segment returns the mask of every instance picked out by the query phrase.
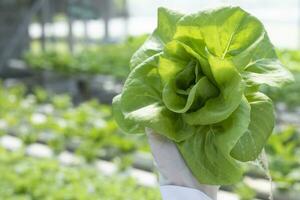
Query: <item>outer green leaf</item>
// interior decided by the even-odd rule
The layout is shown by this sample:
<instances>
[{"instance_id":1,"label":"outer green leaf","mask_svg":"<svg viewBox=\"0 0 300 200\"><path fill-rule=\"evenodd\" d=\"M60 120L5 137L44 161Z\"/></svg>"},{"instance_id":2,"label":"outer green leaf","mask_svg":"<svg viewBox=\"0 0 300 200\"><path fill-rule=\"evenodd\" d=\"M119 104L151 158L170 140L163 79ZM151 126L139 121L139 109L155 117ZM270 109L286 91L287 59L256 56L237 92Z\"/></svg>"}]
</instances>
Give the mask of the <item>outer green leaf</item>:
<instances>
[{"instance_id":1,"label":"outer green leaf","mask_svg":"<svg viewBox=\"0 0 300 200\"><path fill-rule=\"evenodd\" d=\"M114 97L112 104L113 112L114 117L119 126L124 132L128 133L139 134L144 133L144 127L141 127L136 121L126 118L125 117L123 113L120 105L121 95L117 95L119 96Z\"/></svg>"},{"instance_id":2,"label":"outer green leaf","mask_svg":"<svg viewBox=\"0 0 300 200\"><path fill-rule=\"evenodd\" d=\"M163 42L166 43L172 40L176 30L176 24L183 16L183 14L177 12L161 7L159 8L158 9L158 26L157 28L158 34Z\"/></svg>"},{"instance_id":3,"label":"outer green leaf","mask_svg":"<svg viewBox=\"0 0 300 200\"><path fill-rule=\"evenodd\" d=\"M266 84L270 86L277 87L279 87L293 80L293 75L283 67L281 63L276 59L261 59L250 65L246 68L245 73L243 73L243 78L251 84L253 85L257 85Z\"/></svg>"},{"instance_id":4,"label":"outer green leaf","mask_svg":"<svg viewBox=\"0 0 300 200\"><path fill-rule=\"evenodd\" d=\"M184 122L181 115L171 112L162 105L158 104L151 104L151 105L143 107L127 114L128 118L135 121L143 126L154 130L158 133L162 134L168 138L176 142L182 141L190 137L196 131L195 127L190 126Z\"/></svg>"},{"instance_id":5,"label":"outer green leaf","mask_svg":"<svg viewBox=\"0 0 300 200\"><path fill-rule=\"evenodd\" d=\"M130 62L131 68L132 69L134 68L150 57L162 51L165 44L171 40L175 32L176 28L176 23L183 15L177 12L173 11L163 8L159 8L158 11L158 26L156 30L154 32L147 40L137 51L133 56Z\"/></svg>"},{"instance_id":6,"label":"outer green leaf","mask_svg":"<svg viewBox=\"0 0 300 200\"><path fill-rule=\"evenodd\" d=\"M145 60L142 64L133 69L133 70L130 74L125 83L123 88L121 100L121 106L124 112L131 112L142 107L147 106L151 104L161 102L161 93L162 87L160 79L158 75L157 65L159 54L157 54Z\"/></svg>"},{"instance_id":7,"label":"outer green leaf","mask_svg":"<svg viewBox=\"0 0 300 200\"><path fill-rule=\"evenodd\" d=\"M244 162L254 160L258 157L272 132L275 123L275 119L273 105L271 100L266 96L261 93L257 93L247 96L247 98L251 107L251 121L248 128L246 132L239 140L232 151L231 154L234 158Z\"/></svg>"},{"instance_id":8,"label":"outer green leaf","mask_svg":"<svg viewBox=\"0 0 300 200\"><path fill-rule=\"evenodd\" d=\"M149 37L143 45L135 52L130 61L130 69L132 70L136 67L140 65L142 63L147 59L159 53L163 50L163 45L159 37L155 31L154 34L150 36Z\"/></svg>"},{"instance_id":9,"label":"outer green leaf","mask_svg":"<svg viewBox=\"0 0 300 200\"><path fill-rule=\"evenodd\" d=\"M232 56L236 55L240 53L253 44L260 36L264 31L262 24L255 18L240 8L238 7L226 7L217 9L201 12L191 15L189 15L181 19L178 23L180 33L175 34L176 39L188 41L188 38L193 39L204 40L205 45L210 53L216 56L223 58L227 56ZM193 35L189 33L189 30L192 30Z\"/></svg>"},{"instance_id":10,"label":"outer green leaf","mask_svg":"<svg viewBox=\"0 0 300 200\"><path fill-rule=\"evenodd\" d=\"M177 145L187 164L196 178L202 183L207 184L231 184L241 179L242 171L240 167L230 155L230 152L238 140L247 129L250 119L250 107L244 98L243 101L235 112L227 119L225 121L215 125L201 127L198 132L188 139L178 144Z\"/></svg>"}]
</instances>

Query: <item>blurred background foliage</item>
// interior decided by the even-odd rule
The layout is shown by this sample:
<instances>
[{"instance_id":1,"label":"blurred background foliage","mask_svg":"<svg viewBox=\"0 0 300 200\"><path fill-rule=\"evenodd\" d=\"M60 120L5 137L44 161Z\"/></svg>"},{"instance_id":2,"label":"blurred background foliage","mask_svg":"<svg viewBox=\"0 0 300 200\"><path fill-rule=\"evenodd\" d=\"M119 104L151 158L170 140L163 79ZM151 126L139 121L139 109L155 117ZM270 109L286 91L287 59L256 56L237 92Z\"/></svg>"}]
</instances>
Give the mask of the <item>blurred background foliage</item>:
<instances>
[{"instance_id":1,"label":"blurred background foliage","mask_svg":"<svg viewBox=\"0 0 300 200\"><path fill-rule=\"evenodd\" d=\"M7 30L0 33L0 79L0 171L0 199L29 199L74 199L87 200L92 199L115 200L124 199L132 200L139 199L152 200L161 199L156 183L144 184L132 175L132 170L137 169L149 174L155 173L146 137L126 135L119 130L113 119L111 111L111 100L121 89L129 70L130 57L147 38L147 34L130 35L128 30L130 13L133 1L117 0L71 1L26 0L0 1L0 12L5 17L0 21ZM300 193L300 50L285 47L276 49L281 62L294 74L295 82L280 88L261 88L274 100L277 114L277 124L266 148L269 159L269 169L273 180L275 200L299 199ZM244 181L236 185L221 187L222 191L233 193L232 199L268 199L268 181L264 171L254 167L246 167L247 175ZM106 170L99 170L96 164L105 160ZM53 34L57 29L67 33L62 36ZM96 26L100 31L99 38L93 35ZM142 18L143 26L150 26L146 18ZM81 28L81 34L76 32L79 23ZM140 178L148 180L148 176L144 174ZM113 23L117 24L116 29L111 28ZM121 35L118 31L122 24ZM37 143L40 148L36 148Z\"/></svg>"}]
</instances>

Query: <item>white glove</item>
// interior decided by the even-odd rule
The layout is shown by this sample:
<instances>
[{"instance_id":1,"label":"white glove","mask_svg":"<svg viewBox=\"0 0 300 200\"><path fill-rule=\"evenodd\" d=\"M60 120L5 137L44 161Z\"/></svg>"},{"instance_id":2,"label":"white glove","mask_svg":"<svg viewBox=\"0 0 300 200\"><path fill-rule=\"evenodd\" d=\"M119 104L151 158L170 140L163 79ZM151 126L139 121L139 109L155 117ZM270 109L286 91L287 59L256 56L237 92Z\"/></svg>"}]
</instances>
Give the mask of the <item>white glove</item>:
<instances>
[{"instance_id":1,"label":"white glove","mask_svg":"<svg viewBox=\"0 0 300 200\"><path fill-rule=\"evenodd\" d=\"M146 129L147 134L152 153L157 166L158 170L160 174L159 180L161 186L180 186L188 188L192 188L194 190L190 190L191 193L194 193L196 188L197 191L202 194L204 193L208 196L213 200L217 200L217 192L220 186L204 185L200 184L192 174L188 167L186 166L185 162L182 157L175 144L171 141L165 137L159 134L155 133L151 129ZM206 197L199 199L208 199ZM185 200L189 200L189 198L185 198ZM198 200L197 198L192 200ZM163 199L168 200L170 199Z\"/></svg>"}]
</instances>

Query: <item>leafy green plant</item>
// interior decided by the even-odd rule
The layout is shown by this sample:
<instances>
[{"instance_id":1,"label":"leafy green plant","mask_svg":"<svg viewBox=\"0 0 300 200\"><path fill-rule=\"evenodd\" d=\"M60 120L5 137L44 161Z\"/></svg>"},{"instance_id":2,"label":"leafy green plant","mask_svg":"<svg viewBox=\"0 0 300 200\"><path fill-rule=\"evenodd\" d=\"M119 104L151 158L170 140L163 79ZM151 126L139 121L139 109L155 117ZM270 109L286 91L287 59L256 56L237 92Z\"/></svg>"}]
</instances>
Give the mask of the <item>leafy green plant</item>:
<instances>
[{"instance_id":1,"label":"leafy green plant","mask_svg":"<svg viewBox=\"0 0 300 200\"><path fill-rule=\"evenodd\" d=\"M292 79L292 75L284 68L278 60L275 51L261 22L240 8L236 7L224 7L213 10L209 10L189 15L185 15L163 8L158 9L158 27L139 50L134 54L131 60L131 71L125 83L122 93L113 99L114 116L120 127L125 131L131 133L144 133L145 126L175 142L187 164L199 182L209 184L229 184L237 182L241 179L243 173L241 163L257 159L272 131L274 124L273 102L265 95L259 91L259 85L280 86Z\"/></svg>"},{"instance_id":2,"label":"leafy green plant","mask_svg":"<svg viewBox=\"0 0 300 200\"><path fill-rule=\"evenodd\" d=\"M60 152L66 149L70 149L82 156L88 161L92 161L100 156L109 159L116 158L128 161L127 157L131 157L137 149L144 148L146 143L145 138L131 138L121 133L113 119L112 120L111 106L101 104L96 100L92 100L83 102L76 106L74 106L69 95L65 94L56 95L50 94L41 88L34 89L34 93L25 94L28 92L24 86L20 85L5 87L0 84L0 128L1 134L12 134L22 139L25 144L30 144L42 141L51 147L56 152Z\"/></svg>"},{"instance_id":3,"label":"leafy green plant","mask_svg":"<svg viewBox=\"0 0 300 200\"><path fill-rule=\"evenodd\" d=\"M45 70L54 71L59 73L70 74L100 74L111 75L119 79L123 79L127 76L129 72L129 68L127 64L130 60L131 56L144 41L147 38L143 35L138 37L130 37L125 41L120 43L114 44L103 44L96 48L85 48L83 51L77 52L73 55L67 51L60 52L56 51L36 52L30 51L25 54L24 58L26 62L32 69L41 70Z\"/></svg>"},{"instance_id":4,"label":"leafy green plant","mask_svg":"<svg viewBox=\"0 0 300 200\"><path fill-rule=\"evenodd\" d=\"M236 184L234 188L234 191L238 196L239 194L240 200L253 200L255 198L256 194L255 190L254 190L246 184L244 183L239 183L237 184Z\"/></svg>"},{"instance_id":5,"label":"leafy green plant","mask_svg":"<svg viewBox=\"0 0 300 200\"><path fill-rule=\"evenodd\" d=\"M295 190L300 191L300 184L299 186L300 178L300 135L298 131L293 127L288 127L282 131L274 134L270 138L270 139L266 148L267 153L270 155L269 159L270 171L277 188L282 191L290 191Z\"/></svg>"},{"instance_id":6,"label":"leafy green plant","mask_svg":"<svg viewBox=\"0 0 300 200\"><path fill-rule=\"evenodd\" d=\"M277 52L280 59L285 66L290 70L294 72L300 72L300 64L299 66L300 60L300 51L298 50L282 49L284 50L278 50Z\"/></svg>"},{"instance_id":7,"label":"leafy green plant","mask_svg":"<svg viewBox=\"0 0 300 200\"><path fill-rule=\"evenodd\" d=\"M278 102L282 102L286 104L291 109L297 106L300 106L300 55L300 51L296 50L280 50L282 51L278 51L279 57L283 64L293 73L295 80L293 83L288 84L283 87L279 88L264 88L264 90L270 97L273 101Z\"/></svg>"}]
</instances>

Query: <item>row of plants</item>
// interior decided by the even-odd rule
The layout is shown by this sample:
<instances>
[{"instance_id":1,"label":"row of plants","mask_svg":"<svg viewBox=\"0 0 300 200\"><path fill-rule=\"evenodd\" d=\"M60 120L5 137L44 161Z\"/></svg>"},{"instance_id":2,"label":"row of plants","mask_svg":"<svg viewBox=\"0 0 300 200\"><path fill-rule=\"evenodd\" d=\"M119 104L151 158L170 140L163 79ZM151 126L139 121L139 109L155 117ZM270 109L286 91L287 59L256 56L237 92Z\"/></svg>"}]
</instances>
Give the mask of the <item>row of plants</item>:
<instances>
[{"instance_id":1,"label":"row of plants","mask_svg":"<svg viewBox=\"0 0 300 200\"><path fill-rule=\"evenodd\" d=\"M85 48L73 54L67 51L57 51L49 50L44 52L40 51L36 51L32 50L24 54L24 59L28 66L36 70L48 70L66 74L100 74L111 75L119 79L124 79L128 75L129 71L128 64L132 55L142 43L143 43L147 36L140 36L138 37L130 37L123 42L114 44L104 44L97 47L93 47Z\"/></svg>"},{"instance_id":2,"label":"row of plants","mask_svg":"<svg viewBox=\"0 0 300 200\"><path fill-rule=\"evenodd\" d=\"M24 156L24 152L9 152L0 148L0 171L6 173L0 173L0 199L11 200L68 200L88 200L92 199L111 200L156 200L161 199L159 192L157 189L143 187L138 185L134 180L125 176L113 176L108 178L102 175L99 171L92 167L88 166L79 166L73 167L60 165L56 160L50 159L37 159Z\"/></svg>"},{"instance_id":3,"label":"row of plants","mask_svg":"<svg viewBox=\"0 0 300 200\"><path fill-rule=\"evenodd\" d=\"M0 84L0 134L10 134L15 135L23 140L27 144L38 142L44 142L57 152L67 149L71 150L84 157L89 161L97 157L122 159L124 164L130 161L131 156L137 149L142 150L147 150L146 141L144 137L136 137L128 139L129 137L121 132L112 118L111 110L110 106L101 104L95 100L87 101L75 106L72 102L69 95L59 95L49 94L44 90L40 88L34 89L33 93L29 93L23 85L17 85L6 87Z\"/></svg>"}]
</instances>

